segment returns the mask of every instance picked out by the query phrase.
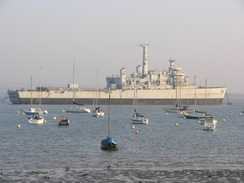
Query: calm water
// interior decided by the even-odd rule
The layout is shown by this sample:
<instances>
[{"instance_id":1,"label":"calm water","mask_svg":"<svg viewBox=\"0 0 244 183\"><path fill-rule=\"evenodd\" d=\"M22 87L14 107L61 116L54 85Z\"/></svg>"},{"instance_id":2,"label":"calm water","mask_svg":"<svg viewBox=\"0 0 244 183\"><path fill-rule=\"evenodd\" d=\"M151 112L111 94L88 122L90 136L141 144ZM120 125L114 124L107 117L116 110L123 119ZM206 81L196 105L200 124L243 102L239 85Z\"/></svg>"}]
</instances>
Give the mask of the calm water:
<instances>
[{"instance_id":1,"label":"calm water","mask_svg":"<svg viewBox=\"0 0 244 183\"><path fill-rule=\"evenodd\" d=\"M50 112L45 117L47 123L43 125L34 125L28 124L27 116L16 113L21 108L29 108L27 106L0 104L0 172L0 182L123 182L240 182L244 182L244 115L239 114L244 108L244 101L238 101L235 106L199 106L199 110L205 110L214 115L218 121L216 132L203 131L202 125L198 124L196 120L187 120L179 118L176 114L167 114L162 110L167 106L140 106L138 110L149 118L149 125L133 125L137 127L133 130L129 120L132 110L132 106L111 106L111 136L119 142L119 150L114 152L108 152L100 149L100 142L107 136L107 115L103 118L95 118L88 114L74 114L66 113L70 120L70 126L66 128L57 127L57 121L52 118L63 115L62 109L66 106L42 106ZM107 106L102 106L103 109L107 110ZM22 128L16 128L19 123ZM137 129L140 134L134 134ZM179 126L174 125L179 122Z\"/></svg>"}]
</instances>

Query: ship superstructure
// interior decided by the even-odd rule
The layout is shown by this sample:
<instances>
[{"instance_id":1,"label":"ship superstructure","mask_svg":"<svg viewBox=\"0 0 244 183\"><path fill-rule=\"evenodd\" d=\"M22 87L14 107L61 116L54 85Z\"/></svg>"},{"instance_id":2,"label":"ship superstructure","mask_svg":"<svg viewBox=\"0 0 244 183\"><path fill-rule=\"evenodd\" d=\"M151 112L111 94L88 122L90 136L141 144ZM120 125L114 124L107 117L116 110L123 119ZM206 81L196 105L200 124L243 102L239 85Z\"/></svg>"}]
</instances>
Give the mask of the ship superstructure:
<instances>
[{"instance_id":1,"label":"ship superstructure","mask_svg":"<svg viewBox=\"0 0 244 183\"><path fill-rule=\"evenodd\" d=\"M153 70L149 71L148 68L148 48L149 44L140 44L143 48L143 61L142 66L140 65L139 64L136 68L136 72L132 73L130 77L126 77L126 69L124 68L123 67L120 71L120 76L116 76L108 77L106 79L107 84L107 88L112 89L135 89L133 88L142 89L175 89L176 87L187 88L191 87L194 88L194 85L190 85L188 82L188 78L184 73L181 68L175 66L175 60L170 59L169 61L170 63L170 67L166 70Z\"/></svg>"},{"instance_id":2,"label":"ship superstructure","mask_svg":"<svg viewBox=\"0 0 244 183\"><path fill-rule=\"evenodd\" d=\"M78 87L78 84L69 84L67 88L42 87L41 90L38 86L35 91L26 90L24 89L18 90L16 89L7 91L11 102L14 104L30 104L32 97L33 104L38 104L40 95L42 99L42 104L73 104L72 100L75 94L76 102L88 105L92 105L95 97L97 97L100 105L107 104L108 94L109 89L111 93L111 103L114 105L132 105L134 98L136 89L138 105L195 105L193 104L202 105L221 105L227 89L224 87L199 87L195 84L189 84L188 78L180 67L175 66L175 60L171 59L169 61L170 64L168 69L160 70L149 70L148 49L149 44L139 44L143 49L142 66L138 65L136 68L136 72L133 73L127 78L126 68L120 69L120 74L117 76L111 76L106 78L106 82L107 84L106 89L83 89Z\"/></svg>"}]
</instances>

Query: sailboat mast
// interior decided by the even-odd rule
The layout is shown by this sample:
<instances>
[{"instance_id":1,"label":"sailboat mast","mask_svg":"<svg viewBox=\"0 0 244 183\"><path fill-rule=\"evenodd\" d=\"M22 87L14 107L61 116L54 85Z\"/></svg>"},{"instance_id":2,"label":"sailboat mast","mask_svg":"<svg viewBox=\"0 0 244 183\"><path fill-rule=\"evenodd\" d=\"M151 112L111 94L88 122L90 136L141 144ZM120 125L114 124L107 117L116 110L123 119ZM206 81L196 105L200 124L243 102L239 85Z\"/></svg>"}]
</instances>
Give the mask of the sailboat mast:
<instances>
[{"instance_id":1,"label":"sailboat mast","mask_svg":"<svg viewBox=\"0 0 244 183\"><path fill-rule=\"evenodd\" d=\"M112 92L108 91L109 95L109 100L108 113L108 137L110 137L110 122L111 108L110 110L111 106L111 93Z\"/></svg>"},{"instance_id":2,"label":"sailboat mast","mask_svg":"<svg viewBox=\"0 0 244 183\"><path fill-rule=\"evenodd\" d=\"M31 106L32 108L33 100L32 97L33 99L32 92L32 76L31 79Z\"/></svg>"},{"instance_id":3,"label":"sailboat mast","mask_svg":"<svg viewBox=\"0 0 244 183\"><path fill-rule=\"evenodd\" d=\"M207 99L206 95L207 89L207 79L205 79L205 107L207 103L206 99Z\"/></svg>"},{"instance_id":4,"label":"sailboat mast","mask_svg":"<svg viewBox=\"0 0 244 183\"><path fill-rule=\"evenodd\" d=\"M175 102L176 109L179 105L178 102L178 95L177 97L178 93L177 88L178 87L177 82L177 76L175 76L175 89L176 93Z\"/></svg>"},{"instance_id":5,"label":"sailboat mast","mask_svg":"<svg viewBox=\"0 0 244 183\"><path fill-rule=\"evenodd\" d=\"M73 92L73 102L72 103L74 104L75 90L74 89L75 79L74 75L75 71L75 61L74 59L73 66L73 73L72 80L73 84L72 88Z\"/></svg>"},{"instance_id":6,"label":"sailboat mast","mask_svg":"<svg viewBox=\"0 0 244 183\"><path fill-rule=\"evenodd\" d=\"M194 76L194 89L195 93L194 100L194 110L196 110L196 76Z\"/></svg>"},{"instance_id":7,"label":"sailboat mast","mask_svg":"<svg viewBox=\"0 0 244 183\"><path fill-rule=\"evenodd\" d=\"M42 78L42 67L40 67L40 83L39 92L40 90L39 95L39 108L41 108L41 92Z\"/></svg>"},{"instance_id":8,"label":"sailboat mast","mask_svg":"<svg viewBox=\"0 0 244 183\"><path fill-rule=\"evenodd\" d=\"M98 76L99 70L97 70L96 82L96 86L95 99L94 104L95 102L95 107L97 107L97 98L98 84Z\"/></svg>"},{"instance_id":9,"label":"sailboat mast","mask_svg":"<svg viewBox=\"0 0 244 183\"><path fill-rule=\"evenodd\" d=\"M133 110L135 110L136 107L136 86L135 86L135 81L134 81L134 98L133 98ZM135 112L133 111L133 112Z\"/></svg>"}]
</instances>

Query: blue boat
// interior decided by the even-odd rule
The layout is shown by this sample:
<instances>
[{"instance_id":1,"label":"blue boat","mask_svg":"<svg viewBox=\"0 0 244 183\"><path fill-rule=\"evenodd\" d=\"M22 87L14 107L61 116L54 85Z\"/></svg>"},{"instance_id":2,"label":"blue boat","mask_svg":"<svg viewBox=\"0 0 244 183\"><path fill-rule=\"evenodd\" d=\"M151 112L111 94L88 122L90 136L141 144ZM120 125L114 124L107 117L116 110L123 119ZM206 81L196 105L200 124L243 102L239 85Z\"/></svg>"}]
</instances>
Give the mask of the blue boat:
<instances>
[{"instance_id":1,"label":"blue boat","mask_svg":"<svg viewBox=\"0 0 244 183\"><path fill-rule=\"evenodd\" d=\"M37 114L42 111L38 108L34 108L32 107L26 110L25 111L26 116L27 115L32 115Z\"/></svg>"},{"instance_id":2,"label":"blue boat","mask_svg":"<svg viewBox=\"0 0 244 183\"><path fill-rule=\"evenodd\" d=\"M106 150L118 150L118 142L115 140L109 137L108 138L101 141L101 149Z\"/></svg>"}]
</instances>

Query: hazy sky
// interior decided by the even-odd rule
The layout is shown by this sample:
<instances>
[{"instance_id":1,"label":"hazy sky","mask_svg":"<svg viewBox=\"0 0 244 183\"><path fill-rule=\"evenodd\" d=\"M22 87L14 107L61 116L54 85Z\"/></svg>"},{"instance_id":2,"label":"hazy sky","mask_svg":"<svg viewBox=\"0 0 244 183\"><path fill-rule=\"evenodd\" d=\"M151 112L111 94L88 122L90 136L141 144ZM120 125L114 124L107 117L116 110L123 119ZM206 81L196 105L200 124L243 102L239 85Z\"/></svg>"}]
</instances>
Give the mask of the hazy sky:
<instances>
[{"instance_id":1,"label":"hazy sky","mask_svg":"<svg viewBox=\"0 0 244 183\"><path fill-rule=\"evenodd\" d=\"M114 74L119 74L119 70L124 66L127 70L127 76L134 72L137 65L142 64L142 48L136 45L142 43L149 43L149 70L168 68L170 58L177 60L177 65L183 68L191 83L196 75L198 85L203 85L206 78L209 86L226 86L231 93L244 93L244 0L238 0L50 0L0 0L0 59L1 63L0 86L29 88L30 77L33 77L33 86L38 85L40 77L40 67L42 67L42 85L63 87L72 82L72 70L73 60L76 59L77 81L80 87L96 88L96 72L99 70L98 86L102 88L106 87L105 77Z\"/></svg>"}]
</instances>

